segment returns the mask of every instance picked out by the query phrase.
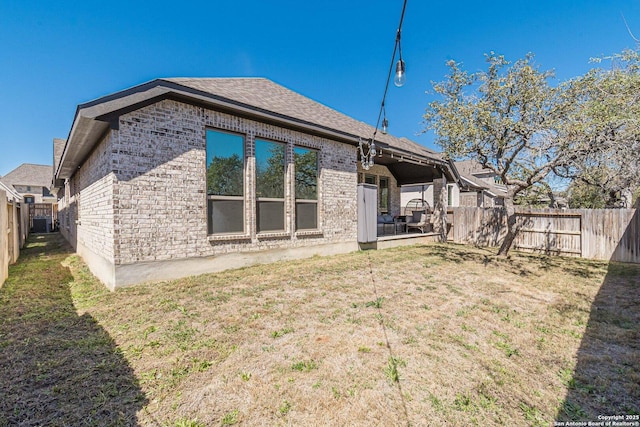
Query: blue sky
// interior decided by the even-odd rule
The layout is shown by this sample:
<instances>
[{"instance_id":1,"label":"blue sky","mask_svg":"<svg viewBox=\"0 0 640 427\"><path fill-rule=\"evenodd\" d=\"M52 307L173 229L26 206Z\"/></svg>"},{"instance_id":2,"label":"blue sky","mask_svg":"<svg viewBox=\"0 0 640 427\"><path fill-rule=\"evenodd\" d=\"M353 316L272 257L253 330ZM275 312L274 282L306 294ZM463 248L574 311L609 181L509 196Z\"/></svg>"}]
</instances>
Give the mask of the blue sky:
<instances>
[{"instance_id":1,"label":"blue sky","mask_svg":"<svg viewBox=\"0 0 640 427\"><path fill-rule=\"evenodd\" d=\"M115 0L95 2L0 0L0 176L23 163L52 164L52 138L67 138L77 105L158 77L265 77L364 122L375 125L394 42L403 0L326 0L321 2L281 1L218 1L144 2ZM424 108L430 100L431 81L443 80L446 60L461 61L470 72L484 67L484 52L495 51L514 61L532 51L541 69L554 69L560 81L583 73L593 66L588 59L636 46L621 18L623 13L632 31L640 37L640 0L530 1L441 1L409 0L402 35L403 56L407 65L407 84L401 88L390 87L386 105L391 134L409 137L433 149L433 135L419 135Z\"/></svg>"}]
</instances>

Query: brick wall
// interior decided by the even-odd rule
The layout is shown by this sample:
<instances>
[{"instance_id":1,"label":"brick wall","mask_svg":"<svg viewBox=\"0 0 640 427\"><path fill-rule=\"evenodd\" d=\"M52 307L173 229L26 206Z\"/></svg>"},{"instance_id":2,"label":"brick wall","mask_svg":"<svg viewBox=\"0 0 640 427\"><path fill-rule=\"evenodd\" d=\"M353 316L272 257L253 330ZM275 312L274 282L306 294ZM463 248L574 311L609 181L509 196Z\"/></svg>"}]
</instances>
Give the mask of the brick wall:
<instances>
[{"instance_id":1,"label":"brick wall","mask_svg":"<svg viewBox=\"0 0 640 427\"><path fill-rule=\"evenodd\" d=\"M58 218L60 222L60 231L73 247L77 248L78 244L100 256L112 262L114 261L114 211L113 207L115 178L112 169L112 151L113 141L116 136L113 132L108 132L99 143L75 174L67 181L63 190L65 195L58 202Z\"/></svg>"},{"instance_id":2,"label":"brick wall","mask_svg":"<svg viewBox=\"0 0 640 427\"><path fill-rule=\"evenodd\" d=\"M356 189L356 148L330 140L170 100L165 100L121 116L118 130L111 131L108 143L113 177L112 185L114 258L115 264L126 264L144 261L165 260L214 255L233 252L295 247L332 243L355 241L357 220ZM320 169L319 188L319 232L293 232L293 202L290 191L285 204L287 230L283 233L257 234L255 221L254 178L255 137L286 143L290 154L294 145L318 149ZM207 236L206 173L206 148L205 131L207 127L244 134L246 143L245 212L245 234L238 236ZM97 194L102 194L102 187L89 191L88 187L83 187L80 203L80 215L86 215L84 206L92 203ZM286 186L292 188L293 173L288 172Z\"/></svg>"}]
</instances>

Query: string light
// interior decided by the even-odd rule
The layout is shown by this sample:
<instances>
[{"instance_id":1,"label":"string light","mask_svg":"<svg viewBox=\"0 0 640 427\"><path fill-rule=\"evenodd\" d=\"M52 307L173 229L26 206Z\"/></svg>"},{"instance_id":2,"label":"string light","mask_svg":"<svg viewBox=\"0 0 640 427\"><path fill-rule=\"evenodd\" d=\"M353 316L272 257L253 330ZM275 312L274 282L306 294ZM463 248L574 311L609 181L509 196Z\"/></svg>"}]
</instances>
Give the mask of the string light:
<instances>
[{"instance_id":1,"label":"string light","mask_svg":"<svg viewBox=\"0 0 640 427\"><path fill-rule=\"evenodd\" d=\"M381 124L381 134L387 134L389 123L386 116L385 102L394 66L395 65L394 85L400 87L404 85L406 81L406 66L402 57L401 40L401 33L403 21L407 3L407 0L404 0L400 20L396 34L396 38L390 65L376 125L372 138L369 140L362 140L360 137L358 145L363 169L368 170L374 165L374 159L376 154L381 155L382 151L376 151L375 141L378 130ZM395 60L398 52L398 60L396 64Z\"/></svg>"},{"instance_id":2,"label":"string light","mask_svg":"<svg viewBox=\"0 0 640 427\"><path fill-rule=\"evenodd\" d=\"M382 122L381 129L382 134L387 134L388 130L388 121L386 117L386 110L384 106L384 100L382 106L383 114L383 118Z\"/></svg>"},{"instance_id":3,"label":"string light","mask_svg":"<svg viewBox=\"0 0 640 427\"><path fill-rule=\"evenodd\" d=\"M406 80L405 64L403 60L399 59L396 65L396 71L394 79L394 83L396 87L401 87L405 84Z\"/></svg>"}]
</instances>

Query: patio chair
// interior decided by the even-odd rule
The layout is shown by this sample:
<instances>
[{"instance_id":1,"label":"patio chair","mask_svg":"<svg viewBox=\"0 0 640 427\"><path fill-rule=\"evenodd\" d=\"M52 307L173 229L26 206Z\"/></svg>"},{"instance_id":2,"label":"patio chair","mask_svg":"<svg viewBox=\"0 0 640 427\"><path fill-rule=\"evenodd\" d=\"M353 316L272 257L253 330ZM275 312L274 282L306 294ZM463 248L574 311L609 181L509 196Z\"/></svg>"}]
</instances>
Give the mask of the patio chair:
<instances>
[{"instance_id":1,"label":"patio chair","mask_svg":"<svg viewBox=\"0 0 640 427\"><path fill-rule=\"evenodd\" d=\"M427 201L419 198L415 198L408 201L404 209L404 214L409 218L412 214L413 211L417 211L422 210L429 211L430 207Z\"/></svg>"},{"instance_id":2,"label":"patio chair","mask_svg":"<svg viewBox=\"0 0 640 427\"><path fill-rule=\"evenodd\" d=\"M430 215L426 209L424 210L412 211L412 215L407 215L407 223L406 225L407 229L407 233L411 228L419 229L421 233L424 233L431 230Z\"/></svg>"}]
</instances>

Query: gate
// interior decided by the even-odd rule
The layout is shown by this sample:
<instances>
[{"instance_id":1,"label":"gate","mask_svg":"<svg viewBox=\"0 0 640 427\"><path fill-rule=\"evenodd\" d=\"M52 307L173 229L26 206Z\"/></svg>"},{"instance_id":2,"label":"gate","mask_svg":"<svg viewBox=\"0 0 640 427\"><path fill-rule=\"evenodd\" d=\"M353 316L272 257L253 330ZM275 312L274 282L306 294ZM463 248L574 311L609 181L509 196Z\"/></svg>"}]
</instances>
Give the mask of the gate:
<instances>
[{"instance_id":1,"label":"gate","mask_svg":"<svg viewBox=\"0 0 640 427\"><path fill-rule=\"evenodd\" d=\"M55 222L53 205L49 203L35 203L33 204L28 204L29 208L29 229L36 233L44 233L52 231L54 222Z\"/></svg>"}]
</instances>

